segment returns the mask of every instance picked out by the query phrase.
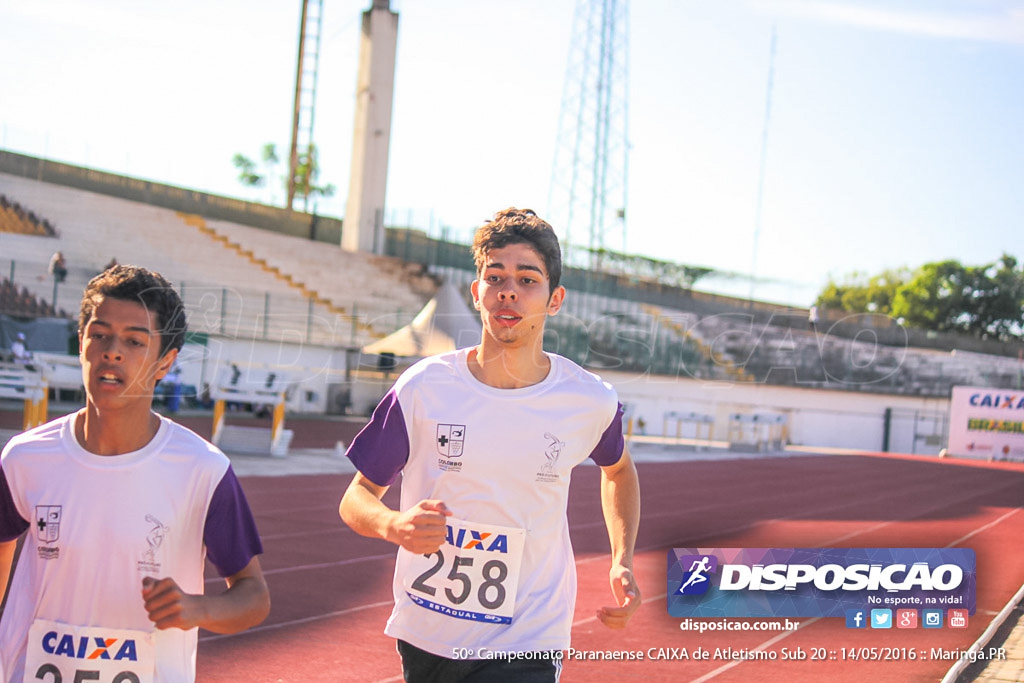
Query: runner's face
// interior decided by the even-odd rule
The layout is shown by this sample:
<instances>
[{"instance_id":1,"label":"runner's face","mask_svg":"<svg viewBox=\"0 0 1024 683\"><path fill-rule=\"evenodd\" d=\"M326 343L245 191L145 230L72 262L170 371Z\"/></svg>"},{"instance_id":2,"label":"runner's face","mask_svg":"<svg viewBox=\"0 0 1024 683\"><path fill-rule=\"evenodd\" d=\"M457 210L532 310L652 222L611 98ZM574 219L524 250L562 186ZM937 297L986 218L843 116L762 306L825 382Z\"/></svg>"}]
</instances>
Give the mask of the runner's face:
<instances>
[{"instance_id":1,"label":"runner's face","mask_svg":"<svg viewBox=\"0 0 1024 683\"><path fill-rule=\"evenodd\" d=\"M479 278L471 286L475 307L480 311L485 333L502 343L509 344L533 340L542 335L546 316L556 314L564 297L564 288L559 287L552 293L543 260L537 251L528 244L518 243L490 251L486 256Z\"/></svg>"},{"instance_id":2,"label":"runner's face","mask_svg":"<svg viewBox=\"0 0 1024 683\"><path fill-rule=\"evenodd\" d=\"M92 403L104 407L122 407L143 401L148 407L151 403L156 382L167 374L177 354L173 349L160 358L161 337L155 315L139 303L104 297L95 309L80 336L80 356L87 395Z\"/></svg>"}]
</instances>

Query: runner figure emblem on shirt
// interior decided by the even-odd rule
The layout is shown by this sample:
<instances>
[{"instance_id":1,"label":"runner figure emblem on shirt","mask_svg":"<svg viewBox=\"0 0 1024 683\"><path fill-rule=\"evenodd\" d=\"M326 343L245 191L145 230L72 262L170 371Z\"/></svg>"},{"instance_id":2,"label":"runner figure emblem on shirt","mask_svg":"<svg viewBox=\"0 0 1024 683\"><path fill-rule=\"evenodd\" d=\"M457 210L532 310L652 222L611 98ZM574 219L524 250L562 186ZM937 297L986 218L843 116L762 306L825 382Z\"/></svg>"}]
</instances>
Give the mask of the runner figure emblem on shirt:
<instances>
[{"instance_id":1,"label":"runner figure emblem on shirt","mask_svg":"<svg viewBox=\"0 0 1024 683\"><path fill-rule=\"evenodd\" d=\"M146 536L147 549L142 554L142 558L138 563L138 567L141 572L152 575L158 575L161 570L161 564L157 560L157 553L162 545L165 537L171 529L151 514L147 514L144 519L151 527Z\"/></svg>"},{"instance_id":2,"label":"runner figure emblem on shirt","mask_svg":"<svg viewBox=\"0 0 1024 683\"><path fill-rule=\"evenodd\" d=\"M550 442L544 452L546 460L538 472L535 481L550 482L558 481L559 475L555 469L562 451L567 444L560 440L557 436L546 432L543 437Z\"/></svg>"}]
</instances>

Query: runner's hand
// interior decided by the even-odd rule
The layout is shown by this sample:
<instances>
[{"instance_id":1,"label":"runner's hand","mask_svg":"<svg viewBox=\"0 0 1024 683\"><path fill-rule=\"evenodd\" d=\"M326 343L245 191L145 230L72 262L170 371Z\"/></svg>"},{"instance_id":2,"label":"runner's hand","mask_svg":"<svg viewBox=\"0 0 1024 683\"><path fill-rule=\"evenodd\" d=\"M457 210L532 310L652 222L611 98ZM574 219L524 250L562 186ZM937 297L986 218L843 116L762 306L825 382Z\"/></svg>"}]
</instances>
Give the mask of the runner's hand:
<instances>
[{"instance_id":1,"label":"runner's hand","mask_svg":"<svg viewBox=\"0 0 1024 683\"><path fill-rule=\"evenodd\" d=\"M453 514L441 500L423 500L408 510L397 514L389 526L387 539L413 553L422 554L429 554L437 551L446 539L446 518Z\"/></svg>"},{"instance_id":2,"label":"runner's hand","mask_svg":"<svg viewBox=\"0 0 1024 683\"><path fill-rule=\"evenodd\" d=\"M623 629L632 615L641 604L641 595L634 576L632 570L621 565L614 565L610 571L610 583L613 595L618 607L603 607L597 611L597 617L605 626L615 629Z\"/></svg>"},{"instance_id":3,"label":"runner's hand","mask_svg":"<svg viewBox=\"0 0 1024 683\"><path fill-rule=\"evenodd\" d=\"M148 615L158 629L179 628L185 630L198 626L201 618L200 609L201 598L182 591L172 578L155 579L151 577L145 577L142 581L142 595Z\"/></svg>"}]
</instances>

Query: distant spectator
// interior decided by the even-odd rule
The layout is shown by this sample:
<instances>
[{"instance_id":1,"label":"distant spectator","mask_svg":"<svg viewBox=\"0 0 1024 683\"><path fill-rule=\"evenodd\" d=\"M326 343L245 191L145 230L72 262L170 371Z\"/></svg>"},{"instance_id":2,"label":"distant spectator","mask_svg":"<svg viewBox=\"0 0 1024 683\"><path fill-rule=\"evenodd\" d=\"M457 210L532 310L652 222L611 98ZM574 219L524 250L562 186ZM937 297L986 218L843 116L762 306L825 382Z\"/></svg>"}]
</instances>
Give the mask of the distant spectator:
<instances>
[{"instance_id":1,"label":"distant spectator","mask_svg":"<svg viewBox=\"0 0 1024 683\"><path fill-rule=\"evenodd\" d=\"M52 256L49 264L48 271L52 275L56 282L60 283L64 282L68 271L67 272L66 262L61 251L57 251Z\"/></svg>"},{"instance_id":2,"label":"distant spectator","mask_svg":"<svg viewBox=\"0 0 1024 683\"><path fill-rule=\"evenodd\" d=\"M181 399L181 372L180 367L176 361L162 381L166 386L164 394L167 408L169 413L175 413L179 410Z\"/></svg>"},{"instance_id":3,"label":"distant spectator","mask_svg":"<svg viewBox=\"0 0 1024 683\"><path fill-rule=\"evenodd\" d=\"M26 365L30 365L32 361L32 353L27 349L26 342L26 338L24 332L18 332L15 340L11 346L12 355L14 362Z\"/></svg>"},{"instance_id":4,"label":"distant spectator","mask_svg":"<svg viewBox=\"0 0 1024 683\"><path fill-rule=\"evenodd\" d=\"M812 305L809 310L809 315L808 320L809 328L816 331L819 320L819 314L817 305Z\"/></svg>"}]
</instances>

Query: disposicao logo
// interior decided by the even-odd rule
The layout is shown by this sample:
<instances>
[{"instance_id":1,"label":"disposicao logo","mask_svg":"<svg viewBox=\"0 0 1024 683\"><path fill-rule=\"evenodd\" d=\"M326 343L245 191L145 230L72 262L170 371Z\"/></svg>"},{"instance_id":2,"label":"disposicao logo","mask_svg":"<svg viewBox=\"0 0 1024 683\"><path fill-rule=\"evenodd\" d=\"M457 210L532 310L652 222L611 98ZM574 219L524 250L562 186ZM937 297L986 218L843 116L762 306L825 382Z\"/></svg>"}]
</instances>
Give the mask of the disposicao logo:
<instances>
[{"instance_id":1,"label":"disposicao logo","mask_svg":"<svg viewBox=\"0 0 1024 683\"><path fill-rule=\"evenodd\" d=\"M961 548L931 549L842 548L766 549L719 548L701 549L671 549L668 554L668 610L670 615L683 617L722 616L750 617L833 616L850 618L852 614L895 609L958 608L973 614L975 606L975 556L973 550ZM871 627L885 627L872 621Z\"/></svg>"},{"instance_id":2,"label":"disposicao logo","mask_svg":"<svg viewBox=\"0 0 1024 683\"><path fill-rule=\"evenodd\" d=\"M718 566L718 558L713 555L692 555L680 557L679 562L681 566L689 566L688 570L684 573L682 583L676 593L682 595L700 595L706 593L711 584L709 575L714 573Z\"/></svg>"}]
</instances>

